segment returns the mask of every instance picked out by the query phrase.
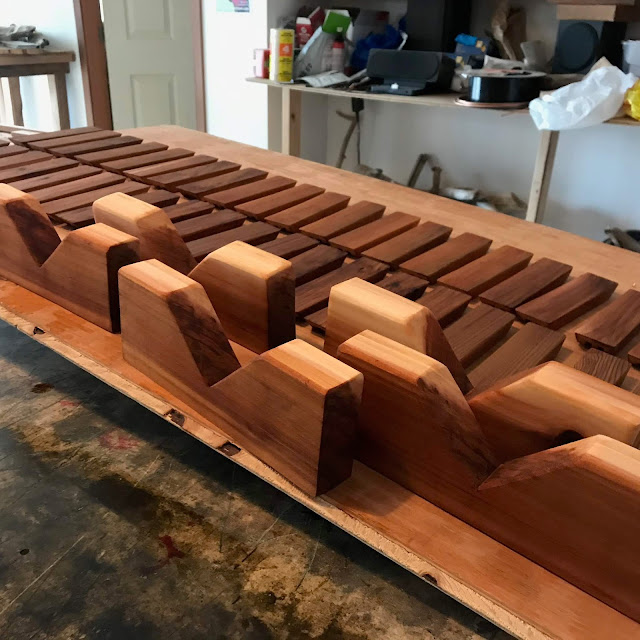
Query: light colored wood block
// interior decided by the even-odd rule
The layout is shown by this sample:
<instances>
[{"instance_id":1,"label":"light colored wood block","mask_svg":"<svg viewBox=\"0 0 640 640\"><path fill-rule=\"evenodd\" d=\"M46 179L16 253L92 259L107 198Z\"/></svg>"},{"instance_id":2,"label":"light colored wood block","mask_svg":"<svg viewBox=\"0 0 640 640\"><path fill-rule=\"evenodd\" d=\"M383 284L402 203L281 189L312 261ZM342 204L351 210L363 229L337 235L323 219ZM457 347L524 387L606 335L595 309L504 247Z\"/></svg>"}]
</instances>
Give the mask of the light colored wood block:
<instances>
[{"instance_id":1,"label":"light colored wood block","mask_svg":"<svg viewBox=\"0 0 640 640\"><path fill-rule=\"evenodd\" d=\"M101 222L135 237L140 241L141 260L156 259L184 274L195 268L196 262L166 213L160 208L123 193L112 193L93 202L93 211L95 222Z\"/></svg>"},{"instance_id":2,"label":"light colored wood block","mask_svg":"<svg viewBox=\"0 0 640 640\"><path fill-rule=\"evenodd\" d=\"M124 267L120 270L119 279L121 310L123 355L126 361L170 390L188 398L206 394L211 386L240 367L239 363L202 285L157 260L153 259Z\"/></svg>"},{"instance_id":3,"label":"light colored wood block","mask_svg":"<svg viewBox=\"0 0 640 640\"><path fill-rule=\"evenodd\" d=\"M69 232L62 241L41 206L33 197L3 183L0 187L0 272L2 276L52 301L108 331L117 332L119 328L117 273L120 267L139 260L139 244L136 238L102 224Z\"/></svg>"},{"instance_id":4,"label":"light colored wood block","mask_svg":"<svg viewBox=\"0 0 640 640\"><path fill-rule=\"evenodd\" d=\"M462 366L448 343L436 318L426 307L358 278L354 278L333 286L330 292L325 342L325 351L331 355L335 355L340 344L364 330L370 330L432 357L441 362L447 367L464 393L470 390L470 384Z\"/></svg>"},{"instance_id":5,"label":"light colored wood block","mask_svg":"<svg viewBox=\"0 0 640 640\"><path fill-rule=\"evenodd\" d=\"M470 399L470 405L498 458L503 462L534 453L581 438L603 434L632 446L640 445L640 397L581 371L557 362L549 362L501 382Z\"/></svg>"},{"instance_id":6,"label":"light colored wood block","mask_svg":"<svg viewBox=\"0 0 640 640\"><path fill-rule=\"evenodd\" d=\"M257 353L261 353L295 338L295 280L291 262L245 243L236 241L226 245L211 253L191 272L190 277L202 284L213 305L225 331L230 339Z\"/></svg>"}]
</instances>

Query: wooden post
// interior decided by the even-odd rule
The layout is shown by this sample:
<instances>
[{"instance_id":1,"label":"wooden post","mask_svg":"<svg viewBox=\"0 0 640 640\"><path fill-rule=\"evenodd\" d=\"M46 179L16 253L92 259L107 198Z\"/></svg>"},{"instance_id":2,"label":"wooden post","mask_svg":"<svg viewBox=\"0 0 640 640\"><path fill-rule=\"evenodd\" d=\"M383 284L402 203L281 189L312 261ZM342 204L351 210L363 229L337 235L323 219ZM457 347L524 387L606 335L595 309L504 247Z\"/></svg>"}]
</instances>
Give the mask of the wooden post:
<instances>
[{"instance_id":1,"label":"wooden post","mask_svg":"<svg viewBox=\"0 0 640 640\"><path fill-rule=\"evenodd\" d=\"M531 187L526 218L527 221L536 222L541 222L544 214L555 158L559 135L559 131L549 131L545 130L541 132L536 160Z\"/></svg>"},{"instance_id":2,"label":"wooden post","mask_svg":"<svg viewBox=\"0 0 640 640\"><path fill-rule=\"evenodd\" d=\"M70 129L69 111L66 84L66 76L64 72L57 72L48 76L50 94L52 106L54 113L57 117L59 129Z\"/></svg>"},{"instance_id":3,"label":"wooden post","mask_svg":"<svg viewBox=\"0 0 640 640\"><path fill-rule=\"evenodd\" d=\"M8 79L9 89L13 119L13 124L16 126L24 126L23 112L20 88L20 77L9 77Z\"/></svg>"},{"instance_id":4,"label":"wooden post","mask_svg":"<svg viewBox=\"0 0 640 640\"><path fill-rule=\"evenodd\" d=\"M300 153L301 129L301 92L293 90L289 86L284 86L282 96L282 137L281 152L284 154L299 157Z\"/></svg>"}]
</instances>

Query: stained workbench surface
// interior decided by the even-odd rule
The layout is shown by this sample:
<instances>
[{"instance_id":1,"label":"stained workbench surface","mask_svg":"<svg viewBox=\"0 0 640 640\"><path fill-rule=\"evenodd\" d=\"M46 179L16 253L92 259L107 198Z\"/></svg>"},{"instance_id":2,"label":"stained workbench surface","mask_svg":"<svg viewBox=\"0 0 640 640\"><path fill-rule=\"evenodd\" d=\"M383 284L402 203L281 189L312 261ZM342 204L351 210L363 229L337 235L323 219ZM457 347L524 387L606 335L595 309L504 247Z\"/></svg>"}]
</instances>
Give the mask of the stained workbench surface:
<instances>
[{"instance_id":1,"label":"stained workbench surface","mask_svg":"<svg viewBox=\"0 0 640 640\"><path fill-rule=\"evenodd\" d=\"M186 434L6 324L0 322L0 637L4 640L131 639L140 640L310 638L355 640L378 639L505 640L508 636L477 615Z\"/></svg>"}]
</instances>

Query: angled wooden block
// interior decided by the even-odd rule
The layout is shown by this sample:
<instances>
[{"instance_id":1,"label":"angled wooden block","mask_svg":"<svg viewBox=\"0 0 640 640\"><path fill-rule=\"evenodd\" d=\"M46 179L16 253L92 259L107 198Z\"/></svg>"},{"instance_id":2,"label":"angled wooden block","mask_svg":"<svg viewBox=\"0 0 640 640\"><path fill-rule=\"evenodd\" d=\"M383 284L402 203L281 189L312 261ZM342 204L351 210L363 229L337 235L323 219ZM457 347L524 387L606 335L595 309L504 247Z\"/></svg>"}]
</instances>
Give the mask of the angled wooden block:
<instances>
[{"instance_id":1,"label":"angled wooden block","mask_svg":"<svg viewBox=\"0 0 640 640\"><path fill-rule=\"evenodd\" d=\"M442 327L445 327L459 318L464 312L472 298L467 294L441 286L436 286L415 301L428 308L434 315Z\"/></svg>"},{"instance_id":2,"label":"angled wooden block","mask_svg":"<svg viewBox=\"0 0 640 640\"><path fill-rule=\"evenodd\" d=\"M225 331L230 339L257 353L261 353L295 338L295 287L293 271L289 262L243 242L232 242L208 255L189 275L203 286L213 305Z\"/></svg>"},{"instance_id":3,"label":"angled wooden block","mask_svg":"<svg viewBox=\"0 0 640 640\"><path fill-rule=\"evenodd\" d=\"M119 331L117 272L120 267L139 260L139 244L136 238L104 225L96 225L71 232L61 241L46 213L34 198L7 185L0 185L0 272L3 276L109 331Z\"/></svg>"},{"instance_id":4,"label":"angled wooden block","mask_svg":"<svg viewBox=\"0 0 640 640\"><path fill-rule=\"evenodd\" d=\"M364 374L364 383L355 456L367 465L421 496L448 510L455 496L473 492L497 466L485 438L463 395L445 365L422 353L371 331L363 331L341 344L338 350L338 359Z\"/></svg>"},{"instance_id":5,"label":"angled wooden block","mask_svg":"<svg viewBox=\"0 0 640 640\"><path fill-rule=\"evenodd\" d=\"M640 451L605 436L594 436L580 441L512 461L500 466L480 487L478 498L484 506L501 511L500 517L487 519L485 532L636 621L640 620L640 547L637 542L640 535Z\"/></svg>"},{"instance_id":6,"label":"angled wooden block","mask_svg":"<svg viewBox=\"0 0 640 640\"><path fill-rule=\"evenodd\" d=\"M301 234L287 234L268 242L259 245L260 249L278 256L282 258L289 259L306 252L320 244L317 240Z\"/></svg>"},{"instance_id":7,"label":"angled wooden block","mask_svg":"<svg viewBox=\"0 0 640 640\"><path fill-rule=\"evenodd\" d=\"M321 244L310 250L291 258L291 262L295 276L296 286L309 282L342 266L347 254L336 248Z\"/></svg>"},{"instance_id":8,"label":"angled wooden block","mask_svg":"<svg viewBox=\"0 0 640 640\"><path fill-rule=\"evenodd\" d=\"M252 453L308 494L315 496L326 492L350 476L353 458L353 448L362 388L362 374L301 340L297 339L269 351L215 385L209 395L219 425L239 445Z\"/></svg>"},{"instance_id":9,"label":"angled wooden block","mask_svg":"<svg viewBox=\"0 0 640 640\"><path fill-rule=\"evenodd\" d=\"M332 238L372 222L381 218L386 206L367 201L362 201L349 206L331 215L322 218L304 226L300 230L306 234L319 239L327 241Z\"/></svg>"},{"instance_id":10,"label":"angled wooden block","mask_svg":"<svg viewBox=\"0 0 640 640\"><path fill-rule=\"evenodd\" d=\"M573 366L578 370L617 386L621 385L630 369L631 365L628 361L605 352L595 349L588 349Z\"/></svg>"},{"instance_id":11,"label":"angled wooden block","mask_svg":"<svg viewBox=\"0 0 640 640\"><path fill-rule=\"evenodd\" d=\"M168 389L191 398L208 392L209 387L239 368L239 363L206 293L201 285L157 260L152 259L122 268L119 275L123 355L126 361Z\"/></svg>"},{"instance_id":12,"label":"angled wooden block","mask_svg":"<svg viewBox=\"0 0 640 640\"><path fill-rule=\"evenodd\" d=\"M283 210L291 207L324 193L325 189L309 184L299 184L299 185L245 203L235 205L235 209L251 217L261 220L271 215Z\"/></svg>"},{"instance_id":13,"label":"angled wooden block","mask_svg":"<svg viewBox=\"0 0 640 640\"><path fill-rule=\"evenodd\" d=\"M131 235L139 239L141 258L145 260L155 258L182 273L187 273L194 267L196 263L186 245L165 213L159 208L122 193L114 193L99 199L93 203L93 210L95 221L104 223Z\"/></svg>"},{"instance_id":14,"label":"angled wooden block","mask_svg":"<svg viewBox=\"0 0 640 640\"><path fill-rule=\"evenodd\" d=\"M640 444L640 397L561 363L550 362L505 380L474 396L470 401L470 405L500 462L511 460L578 439L596 435L605 435L633 446Z\"/></svg>"},{"instance_id":15,"label":"angled wooden block","mask_svg":"<svg viewBox=\"0 0 640 640\"><path fill-rule=\"evenodd\" d=\"M407 346L442 362L450 371L453 377L465 394L471 387L462 366L455 356L441 329L435 316L425 307L375 285L356 278L334 285L330 293L324 350L331 355L335 355L340 344L364 330L370 330Z\"/></svg>"},{"instance_id":16,"label":"angled wooden block","mask_svg":"<svg viewBox=\"0 0 640 640\"><path fill-rule=\"evenodd\" d=\"M212 212L214 208L213 205L200 201L195 200L191 201L183 202L164 208L165 212L172 222L176 223L185 220L207 214Z\"/></svg>"},{"instance_id":17,"label":"angled wooden block","mask_svg":"<svg viewBox=\"0 0 640 640\"><path fill-rule=\"evenodd\" d=\"M349 203L350 197L342 194L331 192L327 192L299 204L269 216L266 219L267 222L291 231L296 231L303 226L332 214L346 207Z\"/></svg>"}]
</instances>

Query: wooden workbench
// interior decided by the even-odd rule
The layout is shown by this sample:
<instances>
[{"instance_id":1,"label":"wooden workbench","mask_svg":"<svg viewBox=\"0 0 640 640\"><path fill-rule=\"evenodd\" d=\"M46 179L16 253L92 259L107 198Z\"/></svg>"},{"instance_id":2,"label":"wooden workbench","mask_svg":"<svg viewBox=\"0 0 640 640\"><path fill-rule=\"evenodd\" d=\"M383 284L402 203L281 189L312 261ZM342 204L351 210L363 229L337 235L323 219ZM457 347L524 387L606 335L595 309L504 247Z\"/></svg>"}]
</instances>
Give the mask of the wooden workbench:
<instances>
[{"instance_id":1,"label":"wooden workbench","mask_svg":"<svg viewBox=\"0 0 640 640\"><path fill-rule=\"evenodd\" d=\"M108 333L10 282L1 282L0 287L0 317L213 448L445 592L518 637L531 639L544 638L565 638L640 637L640 625L488 537L363 466L356 465L352 478L321 498L310 499L246 451L231 446L226 436L180 401L122 360L119 336ZM563 232L510 218L399 186L391 185L310 162L241 145L177 127L153 127L131 131L141 137L273 171L332 190L348 190L353 200L368 199L454 227L454 232L471 231L493 238L496 244L510 243L532 252L573 264L576 276L597 266L597 273L619 282L621 291L633 285L639 264L639 256Z\"/></svg>"}]
</instances>

